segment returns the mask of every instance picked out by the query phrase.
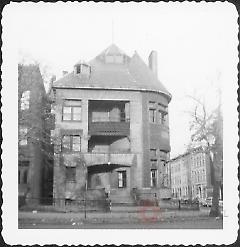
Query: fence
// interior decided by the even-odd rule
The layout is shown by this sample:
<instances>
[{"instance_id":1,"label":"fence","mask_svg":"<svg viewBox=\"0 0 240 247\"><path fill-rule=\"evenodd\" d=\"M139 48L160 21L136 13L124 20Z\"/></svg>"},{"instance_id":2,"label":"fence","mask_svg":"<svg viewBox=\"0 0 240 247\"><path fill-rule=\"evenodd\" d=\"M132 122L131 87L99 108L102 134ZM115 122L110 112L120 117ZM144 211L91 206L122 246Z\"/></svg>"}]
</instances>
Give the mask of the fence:
<instances>
[{"instance_id":1,"label":"fence","mask_svg":"<svg viewBox=\"0 0 240 247\"><path fill-rule=\"evenodd\" d=\"M198 201L182 200L176 200L172 199L166 200L158 200L156 193L146 193L141 195L136 202L130 203L112 203L109 197L101 199L91 199L87 198L79 199L53 198L29 198L19 197L19 210L22 211L33 211L33 210L49 212L84 212L86 218L87 212L108 212L115 211L130 212L145 210L155 210L157 207L161 212L174 211L196 211L200 209ZM129 200L129 197L120 197L118 200L123 202Z\"/></svg>"},{"instance_id":2,"label":"fence","mask_svg":"<svg viewBox=\"0 0 240 247\"><path fill-rule=\"evenodd\" d=\"M173 200L169 200L168 207L170 209L187 210L199 210L200 208L199 202L195 200L196 201L188 200L177 200L171 199ZM162 207L164 207L163 204Z\"/></svg>"},{"instance_id":3,"label":"fence","mask_svg":"<svg viewBox=\"0 0 240 247\"><path fill-rule=\"evenodd\" d=\"M19 210L27 210L25 211L34 210L44 211L73 212L77 212L96 211L100 211L109 212L111 207L111 202L108 198L100 199L78 199L54 198L28 198L21 196L19 196L18 201Z\"/></svg>"}]
</instances>

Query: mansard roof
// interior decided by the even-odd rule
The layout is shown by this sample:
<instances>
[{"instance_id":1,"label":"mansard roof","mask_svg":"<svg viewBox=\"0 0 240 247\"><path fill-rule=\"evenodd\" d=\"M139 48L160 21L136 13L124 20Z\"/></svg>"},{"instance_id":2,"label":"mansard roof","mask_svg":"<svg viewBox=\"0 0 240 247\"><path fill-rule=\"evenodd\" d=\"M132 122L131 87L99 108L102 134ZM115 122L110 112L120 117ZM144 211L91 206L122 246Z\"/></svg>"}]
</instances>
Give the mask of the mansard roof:
<instances>
[{"instance_id":1,"label":"mansard roof","mask_svg":"<svg viewBox=\"0 0 240 247\"><path fill-rule=\"evenodd\" d=\"M91 67L91 73L89 77L82 77L72 72L66 75L58 80L54 82L53 87L62 88L77 88L106 89L127 90L144 91L157 92L162 94L166 96L169 102L171 99L171 95L148 66L147 66L136 52L134 54L131 58L128 56L114 44L112 44L92 60L88 62ZM105 63L105 57L109 55L123 56L123 63Z\"/></svg>"}]
</instances>

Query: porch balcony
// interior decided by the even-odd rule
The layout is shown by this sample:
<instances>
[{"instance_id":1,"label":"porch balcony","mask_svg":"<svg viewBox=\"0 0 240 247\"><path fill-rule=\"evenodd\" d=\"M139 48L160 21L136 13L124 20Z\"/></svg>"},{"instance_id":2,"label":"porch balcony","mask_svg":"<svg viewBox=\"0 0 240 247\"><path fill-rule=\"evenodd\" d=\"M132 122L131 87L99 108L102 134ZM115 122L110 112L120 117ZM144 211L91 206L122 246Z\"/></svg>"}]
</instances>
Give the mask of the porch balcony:
<instances>
[{"instance_id":1,"label":"porch balcony","mask_svg":"<svg viewBox=\"0 0 240 247\"><path fill-rule=\"evenodd\" d=\"M116 122L118 121L106 121L100 122L100 121L98 122L90 122L89 125L89 135L112 135L128 136L130 133L130 122L128 121Z\"/></svg>"},{"instance_id":2,"label":"porch balcony","mask_svg":"<svg viewBox=\"0 0 240 247\"><path fill-rule=\"evenodd\" d=\"M88 167L91 166L105 164L114 164L131 166L133 161L134 155L135 154L127 153L85 153L84 156L84 158L86 162Z\"/></svg>"}]
</instances>

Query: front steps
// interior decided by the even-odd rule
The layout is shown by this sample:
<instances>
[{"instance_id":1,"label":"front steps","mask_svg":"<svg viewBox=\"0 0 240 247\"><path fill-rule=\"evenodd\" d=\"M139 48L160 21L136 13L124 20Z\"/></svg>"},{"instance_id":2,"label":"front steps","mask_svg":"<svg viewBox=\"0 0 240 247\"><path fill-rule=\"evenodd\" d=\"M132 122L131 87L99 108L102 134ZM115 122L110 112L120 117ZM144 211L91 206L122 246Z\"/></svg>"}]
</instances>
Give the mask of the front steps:
<instances>
[{"instance_id":1,"label":"front steps","mask_svg":"<svg viewBox=\"0 0 240 247\"><path fill-rule=\"evenodd\" d=\"M136 205L135 201L134 200L130 194L130 191L128 190L116 190L112 189L109 194L109 198L112 206L132 206Z\"/></svg>"}]
</instances>

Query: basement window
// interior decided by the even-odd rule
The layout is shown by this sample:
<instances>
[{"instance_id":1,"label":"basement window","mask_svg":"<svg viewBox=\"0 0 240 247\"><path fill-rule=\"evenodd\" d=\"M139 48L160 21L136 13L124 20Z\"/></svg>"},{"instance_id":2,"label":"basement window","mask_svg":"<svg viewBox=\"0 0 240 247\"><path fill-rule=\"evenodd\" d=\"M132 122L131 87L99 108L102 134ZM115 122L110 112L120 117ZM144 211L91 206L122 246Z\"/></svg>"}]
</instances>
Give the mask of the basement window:
<instances>
[{"instance_id":1,"label":"basement window","mask_svg":"<svg viewBox=\"0 0 240 247\"><path fill-rule=\"evenodd\" d=\"M126 175L126 171L118 171L118 188L126 188L127 184L127 180L126 182L127 177Z\"/></svg>"}]
</instances>

